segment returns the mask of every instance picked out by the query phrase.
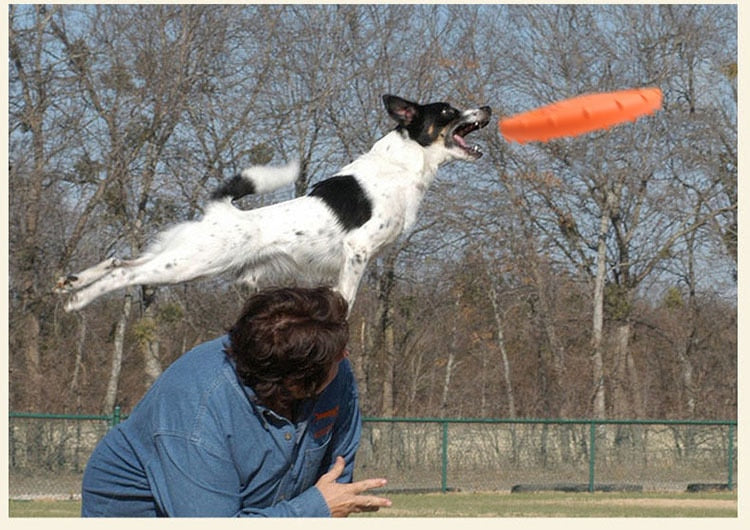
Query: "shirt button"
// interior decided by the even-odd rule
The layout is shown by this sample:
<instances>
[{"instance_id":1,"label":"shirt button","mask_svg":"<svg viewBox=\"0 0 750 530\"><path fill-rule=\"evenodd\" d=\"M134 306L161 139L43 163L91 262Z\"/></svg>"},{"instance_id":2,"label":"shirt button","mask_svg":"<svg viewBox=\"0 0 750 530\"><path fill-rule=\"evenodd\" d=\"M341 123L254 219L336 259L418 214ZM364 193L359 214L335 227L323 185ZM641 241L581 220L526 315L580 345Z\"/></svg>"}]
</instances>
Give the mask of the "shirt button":
<instances>
[{"instance_id":1,"label":"shirt button","mask_svg":"<svg viewBox=\"0 0 750 530\"><path fill-rule=\"evenodd\" d=\"M291 441L292 437L291 433L287 432L284 436L285 440L289 441L290 439Z\"/></svg>"}]
</instances>

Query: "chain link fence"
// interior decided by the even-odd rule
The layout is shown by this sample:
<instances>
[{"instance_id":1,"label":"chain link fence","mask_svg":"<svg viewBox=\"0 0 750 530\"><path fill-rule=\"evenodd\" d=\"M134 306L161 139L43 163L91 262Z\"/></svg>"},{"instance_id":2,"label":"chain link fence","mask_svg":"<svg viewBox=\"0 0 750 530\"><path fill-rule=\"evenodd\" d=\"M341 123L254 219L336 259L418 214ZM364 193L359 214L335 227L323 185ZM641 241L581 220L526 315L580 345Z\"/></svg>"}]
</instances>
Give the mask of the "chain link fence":
<instances>
[{"instance_id":1,"label":"chain link fence","mask_svg":"<svg viewBox=\"0 0 750 530\"><path fill-rule=\"evenodd\" d=\"M110 416L59 415L24 413L11 413L9 420L9 491L11 499L55 498L68 499L80 497L81 479L87 461L96 444L112 426L120 421L119 408Z\"/></svg>"},{"instance_id":2,"label":"chain link fence","mask_svg":"<svg viewBox=\"0 0 750 530\"><path fill-rule=\"evenodd\" d=\"M388 478L390 488L417 491L508 491L561 490L565 491L734 489L737 469L736 422L726 421L544 420L372 419L366 421L357 463L358 477L383 476Z\"/></svg>"},{"instance_id":3,"label":"chain link fence","mask_svg":"<svg viewBox=\"0 0 750 530\"><path fill-rule=\"evenodd\" d=\"M708 488L734 489L737 469L737 421L666 421L431 419L365 418L354 479L381 476L388 478L390 491L513 491L555 489L570 491L598 491L612 489L651 490L677 490ZM74 499L79 497L82 474L89 456L99 439L121 419L117 409L112 416L81 416L11 413L9 424L9 490L11 499L57 498Z\"/></svg>"}]
</instances>

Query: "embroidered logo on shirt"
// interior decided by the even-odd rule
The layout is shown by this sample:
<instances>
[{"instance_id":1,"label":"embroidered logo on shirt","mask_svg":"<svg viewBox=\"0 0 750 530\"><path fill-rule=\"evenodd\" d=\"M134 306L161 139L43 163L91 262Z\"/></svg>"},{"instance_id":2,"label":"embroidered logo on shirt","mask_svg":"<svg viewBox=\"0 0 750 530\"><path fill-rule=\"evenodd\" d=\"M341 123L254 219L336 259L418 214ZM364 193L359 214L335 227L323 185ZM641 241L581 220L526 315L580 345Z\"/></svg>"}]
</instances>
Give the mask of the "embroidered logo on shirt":
<instances>
[{"instance_id":1,"label":"embroidered logo on shirt","mask_svg":"<svg viewBox=\"0 0 750 530\"><path fill-rule=\"evenodd\" d=\"M338 406L326 411L314 414L314 422L319 422L330 418L331 420L329 424L315 431L313 435L314 439L318 439L328 434L332 429L339 411L339 406Z\"/></svg>"},{"instance_id":2,"label":"embroidered logo on shirt","mask_svg":"<svg viewBox=\"0 0 750 530\"><path fill-rule=\"evenodd\" d=\"M315 413L314 416L314 421L319 421L326 418L333 417L337 416L339 410L339 406L337 404L337 406L330 410L319 413Z\"/></svg>"},{"instance_id":3,"label":"embroidered logo on shirt","mask_svg":"<svg viewBox=\"0 0 750 530\"><path fill-rule=\"evenodd\" d=\"M326 435L327 434L331 431L333 427L333 423L332 423L315 432L313 436L315 438L313 439L318 439Z\"/></svg>"}]
</instances>

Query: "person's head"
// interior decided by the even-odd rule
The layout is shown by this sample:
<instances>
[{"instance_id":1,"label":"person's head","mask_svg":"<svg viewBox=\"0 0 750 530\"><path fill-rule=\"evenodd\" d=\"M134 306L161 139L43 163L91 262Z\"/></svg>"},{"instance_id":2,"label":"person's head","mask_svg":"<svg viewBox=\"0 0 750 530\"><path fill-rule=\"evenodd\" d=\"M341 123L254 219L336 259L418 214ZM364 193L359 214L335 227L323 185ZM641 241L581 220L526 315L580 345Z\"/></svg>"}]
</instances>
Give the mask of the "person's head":
<instances>
[{"instance_id":1,"label":"person's head","mask_svg":"<svg viewBox=\"0 0 750 530\"><path fill-rule=\"evenodd\" d=\"M229 347L227 353L235 361L238 374L243 383L251 387L262 404L280 413L288 410L293 401L318 395L335 377L339 363L346 355L346 346L349 336L347 317L347 304L341 295L328 288L283 288L264 291L251 297L247 302L240 316L229 331Z\"/></svg>"}]
</instances>

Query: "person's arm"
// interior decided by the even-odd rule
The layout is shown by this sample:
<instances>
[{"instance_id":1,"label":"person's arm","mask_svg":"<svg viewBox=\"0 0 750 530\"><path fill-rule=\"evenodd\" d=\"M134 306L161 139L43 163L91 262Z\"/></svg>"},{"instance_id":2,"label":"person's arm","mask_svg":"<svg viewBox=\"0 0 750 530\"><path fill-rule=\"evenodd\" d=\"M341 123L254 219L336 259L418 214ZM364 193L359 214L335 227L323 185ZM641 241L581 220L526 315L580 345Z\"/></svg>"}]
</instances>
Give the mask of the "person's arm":
<instances>
[{"instance_id":1,"label":"person's arm","mask_svg":"<svg viewBox=\"0 0 750 530\"><path fill-rule=\"evenodd\" d=\"M327 503L318 489L311 487L297 497L266 507L242 507L242 500L239 493L241 485L235 464L229 459L201 445L200 441L192 440L180 435L161 434L155 437L159 459L149 465L153 491L159 505L166 515L174 517L330 517Z\"/></svg>"},{"instance_id":2,"label":"person's arm","mask_svg":"<svg viewBox=\"0 0 750 530\"><path fill-rule=\"evenodd\" d=\"M345 382L343 386L345 394L341 400L340 411L334 427L331 443L322 467L327 471L334 465L337 457L342 456L345 461L345 468L337 479L338 483L352 483L355 458L359 445L362 426L356 382L351 371L351 365L347 362L348 366L344 375Z\"/></svg>"}]
</instances>

